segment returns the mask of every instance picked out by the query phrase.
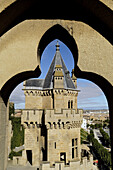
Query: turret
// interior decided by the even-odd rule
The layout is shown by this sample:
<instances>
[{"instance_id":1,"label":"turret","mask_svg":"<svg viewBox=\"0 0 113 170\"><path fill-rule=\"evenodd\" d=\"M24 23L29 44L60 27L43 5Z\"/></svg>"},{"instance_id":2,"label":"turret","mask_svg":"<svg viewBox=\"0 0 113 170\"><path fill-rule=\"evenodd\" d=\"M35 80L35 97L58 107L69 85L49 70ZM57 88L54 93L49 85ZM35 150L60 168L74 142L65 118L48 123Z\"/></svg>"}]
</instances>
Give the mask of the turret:
<instances>
[{"instance_id":1,"label":"turret","mask_svg":"<svg viewBox=\"0 0 113 170\"><path fill-rule=\"evenodd\" d=\"M76 89L77 87L77 79L74 74L74 69L73 68L71 74L72 72L72 77L71 77L73 82L75 86Z\"/></svg>"},{"instance_id":2,"label":"turret","mask_svg":"<svg viewBox=\"0 0 113 170\"><path fill-rule=\"evenodd\" d=\"M64 77L62 69L62 66L61 65L57 65L55 66L54 79L54 88L64 88Z\"/></svg>"}]
</instances>

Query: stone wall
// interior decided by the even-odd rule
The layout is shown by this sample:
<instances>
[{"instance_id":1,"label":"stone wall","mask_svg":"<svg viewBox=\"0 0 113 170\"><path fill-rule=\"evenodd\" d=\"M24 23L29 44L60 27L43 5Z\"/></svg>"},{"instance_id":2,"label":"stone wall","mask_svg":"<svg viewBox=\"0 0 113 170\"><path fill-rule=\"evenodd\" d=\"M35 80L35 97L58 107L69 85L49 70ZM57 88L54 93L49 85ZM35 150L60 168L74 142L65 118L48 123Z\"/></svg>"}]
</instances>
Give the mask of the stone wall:
<instances>
[{"instance_id":1,"label":"stone wall","mask_svg":"<svg viewBox=\"0 0 113 170\"><path fill-rule=\"evenodd\" d=\"M6 169L7 165L8 149L7 142L8 138L7 134L8 132L8 111L1 97L0 98L0 122L1 120L0 125L0 170L2 170Z\"/></svg>"},{"instance_id":2,"label":"stone wall","mask_svg":"<svg viewBox=\"0 0 113 170\"><path fill-rule=\"evenodd\" d=\"M28 89L24 89L25 99L25 108L28 109L53 109L53 107L56 111L56 112L60 113L61 111L61 107L62 109L65 108L76 109L77 112L77 101L78 91L74 90L58 89L59 88L52 90L54 91L48 90L41 90L31 89L33 90ZM68 102L70 102L70 106L68 106ZM72 101L72 105L71 103Z\"/></svg>"},{"instance_id":3,"label":"stone wall","mask_svg":"<svg viewBox=\"0 0 113 170\"><path fill-rule=\"evenodd\" d=\"M64 153L66 154L66 163L68 163L68 161L72 160L72 139L77 139L77 143L74 147L74 149L77 148L77 156L75 152L74 154L74 158L73 158L74 160L79 159L80 159L80 128L63 129L62 128L60 129L56 128L58 129L49 129L48 132L48 161L52 162L50 163L56 163L54 162L60 161L61 155L59 154Z\"/></svg>"}]
</instances>

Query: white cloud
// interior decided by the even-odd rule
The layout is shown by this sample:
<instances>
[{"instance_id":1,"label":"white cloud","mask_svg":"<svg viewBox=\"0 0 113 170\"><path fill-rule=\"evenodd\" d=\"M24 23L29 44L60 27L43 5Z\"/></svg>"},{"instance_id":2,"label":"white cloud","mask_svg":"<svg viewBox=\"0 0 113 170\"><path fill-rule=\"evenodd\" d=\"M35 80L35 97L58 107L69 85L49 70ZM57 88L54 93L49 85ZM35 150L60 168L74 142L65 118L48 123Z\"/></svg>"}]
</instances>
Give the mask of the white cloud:
<instances>
[{"instance_id":1,"label":"white cloud","mask_svg":"<svg viewBox=\"0 0 113 170\"><path fill-rule=\"evenodd\" d=\"M22 83L18 85L13 91L10 96L10 101L15 103L15 108L23 108L25 104L25 98L24 93L22 89L23 89L23 83Z\"/></svg>"},{"instance_id":2,"label":"white cloud","mask_svg":"<svg viewBox=\"0 0 113 170\"><path fill-rule=\"evenodd\" d=\"M87 80L78 79L78 83L77 81L78 88L80 91L78 95L78 107L81 108L93 108L97 109L104 108L108 108L108 106L106 98L104 94L100 88L95 84Z\"/></svg>"},{"instance_id":3,"label":"white cloud","mask_svg":"<svg viewBox=\"0 0 113 170\"><path fill-rule=\"evenodd\" d=\"M78 81L77 85L79 90L81 91L79 93L78 96L79 101L81 99L87 99L97 97L103 95L103 93L101 89L96 85L95 84L90 82L86 80L87 81L84 80L82 81Z\"/></svg>"}]
</instances>

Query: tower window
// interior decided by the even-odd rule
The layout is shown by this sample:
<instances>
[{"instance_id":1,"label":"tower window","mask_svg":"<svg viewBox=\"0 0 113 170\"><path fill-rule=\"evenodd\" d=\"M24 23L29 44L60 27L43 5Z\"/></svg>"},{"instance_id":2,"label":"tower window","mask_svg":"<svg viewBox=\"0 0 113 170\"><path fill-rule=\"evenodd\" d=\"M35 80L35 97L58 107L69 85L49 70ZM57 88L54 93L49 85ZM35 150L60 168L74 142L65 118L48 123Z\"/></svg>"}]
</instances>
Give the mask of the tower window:
<instances>
[{"instance_id":1,"label":"tower window","mask_svg":"<svg viewBox=\"0 0 113 170\"><path fill-rule=\"evenodd\" d=\"M71 101L71 108L73 108L73 101Z\"/></svg>"},{"instance_id":2,"label":"tower window","mask_svg":"<svg viewBox=\"0 0 113 170\"><path fill-rule=\"evenodd\" d=\"M56 141L54 144L56 150Z\"/></svg>"},{"instance_id":3,"label":"tower window","mask_svg":"<svg viewBox=\"0 0 113 170\"><path fill-rule=\"evenodd\" d=\"M29 112L27 110L27 120L29 120Z\"/></svg>"},{"instance_id":4,"label":"tower window","mask_svg":"<svg viewBox=\"0 0 113 170\"><path fill-rule=\"evenodd\" d=\"M78 149L77 145L78 143L78 139L76 138L74 139L72 139L72 159L75 158L79 157L78 156Z\"/></svg>"},{"instance_id":5,"label":"tower window","mask_svg":"<svg viewBox=\"0 0 113 170\"><path fill-rule=\"evenodd\" d=\"M75 148L76 152L76 157L78 157L78 148L77 147Z\"/></svg>"},{"instance_id":6,"label":"tower window","mask_svg":"<svg viewBox=\"0 0 113 170\"><path fill-rule=\"evenodd\" d=\"M72 146L74 146L74 139L72 139Z\"/></svg>"},{"instance_id":7,"label":"tower window","mask_svg":"<svg viewBox=\"0 0 113 170\"><path fill-rule=\"evenodd\" d=\"M68 102L68 108L70 108L70 99Z\"/></svg>"},{"instance_id":8,"label":"tower window","mask_svg":"<svg viewBox=\"0 0 113 170\"><path fill-rule=\"evenodd\" d=\"M74 148L72 148L72 160L74 157Z\"/></svg>"}]
</instances>

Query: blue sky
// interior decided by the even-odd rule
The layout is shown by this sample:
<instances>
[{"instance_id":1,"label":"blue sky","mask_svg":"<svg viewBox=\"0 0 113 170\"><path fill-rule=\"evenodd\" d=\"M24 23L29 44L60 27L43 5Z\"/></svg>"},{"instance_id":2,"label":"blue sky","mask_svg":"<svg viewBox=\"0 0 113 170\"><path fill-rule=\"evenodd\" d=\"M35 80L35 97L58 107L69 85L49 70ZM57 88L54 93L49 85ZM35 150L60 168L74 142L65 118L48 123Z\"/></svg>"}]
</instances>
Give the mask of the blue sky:
<instances>
[{"instance_id":1,"label":"blue sky","mask_svg":"<svg viewBox=\"0 0 113 170\"><path fill-rule=\"evenodd\" d=\"M89 109L108 109L107 101L105 96L101 89L95 84L90 81L83 79L77 79L77 86L80 91L78 95L78 108ZM42 55L41 60L41 70L42 72L40 77L38 78L42 79L45 78L46 75L49 67L55 54L56 48L55 46L57 42L57 40L54 40L46 47ZM25 97L22 90L23 86L23 83L21 83L15 88L10 97L10 101L14 102L15 104L15 108L20 108L20 109L25 107ZM71 72L74 67L74 62L73 57L71 52L65 44L58 40L60 47L60 52L67 68L70 72L71 75Z\"/></svg>"}]
</instances>

